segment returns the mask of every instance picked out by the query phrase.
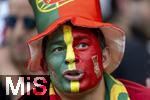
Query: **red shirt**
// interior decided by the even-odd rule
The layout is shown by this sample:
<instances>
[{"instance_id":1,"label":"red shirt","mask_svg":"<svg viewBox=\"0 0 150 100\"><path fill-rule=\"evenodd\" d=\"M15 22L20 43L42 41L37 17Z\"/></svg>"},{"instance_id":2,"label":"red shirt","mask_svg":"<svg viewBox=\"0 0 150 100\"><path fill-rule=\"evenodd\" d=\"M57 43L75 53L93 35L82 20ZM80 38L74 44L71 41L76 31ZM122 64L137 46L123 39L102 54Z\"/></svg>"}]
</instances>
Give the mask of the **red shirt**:
<instances>
[{"instance_id":1,"label":"red shirt","mask_svg":"<svg viewBox=\"0 0 150 100\"><path fill-rule=\"evenodd\" d=\"M125 86L127 90L131 100L150 100L150 89L143 86L134 82L129 81L120 79L120 80Z\"/></svg>"}]
</instances>

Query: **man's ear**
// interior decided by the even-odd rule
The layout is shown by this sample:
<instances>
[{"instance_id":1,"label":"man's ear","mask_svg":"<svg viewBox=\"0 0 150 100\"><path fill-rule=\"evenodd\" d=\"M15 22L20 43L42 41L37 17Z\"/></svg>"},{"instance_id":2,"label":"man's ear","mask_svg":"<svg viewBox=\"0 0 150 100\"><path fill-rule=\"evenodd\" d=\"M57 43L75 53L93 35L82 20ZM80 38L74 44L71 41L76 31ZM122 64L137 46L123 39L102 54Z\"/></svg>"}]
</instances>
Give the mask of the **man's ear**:
<instances>
[{"instance_id":1,"label":"man's ear","mask_svg":"<svg viewBox=\"0 0 150 100\"><path fill-rule=\"evenodd\" d=\"M108 46L107 48L106 46L103 50L102 55L103 64L103 68L106 69L110 63L110 55L111 57L109 50Z\"/></svg>"}]
</instances>

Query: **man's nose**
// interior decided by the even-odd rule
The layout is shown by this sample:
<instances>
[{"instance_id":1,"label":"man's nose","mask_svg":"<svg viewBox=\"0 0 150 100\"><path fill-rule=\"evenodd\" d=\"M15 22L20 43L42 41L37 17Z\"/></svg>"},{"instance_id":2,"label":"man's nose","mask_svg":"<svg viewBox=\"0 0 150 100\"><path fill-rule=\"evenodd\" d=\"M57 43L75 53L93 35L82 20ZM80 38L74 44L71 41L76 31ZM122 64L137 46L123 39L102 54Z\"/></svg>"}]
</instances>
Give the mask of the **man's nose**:
<instances>
[{"instance_id":1,"label":"man's nose","mask_svg":"<svg viewBox=\"0 0 150 100\"><path fill-rule=\"evenodd\" d=\"M25 34L26 30L24 27L23 22L22 20L18 20L16 24L14 33L15 33L17 37L23 36Z\"/></svg>"},{"instance_id":2,"label":"man's nose","mask_svg":"<svg viewBox=\"0 0 150 100\"><path fill-rule=\"evenodd\" d=\"M80 62L79 61L78 57L74 57L76 58L69 58L65 60L65 64L69 64L74 63Z\"/></svg>"}]
</instances>

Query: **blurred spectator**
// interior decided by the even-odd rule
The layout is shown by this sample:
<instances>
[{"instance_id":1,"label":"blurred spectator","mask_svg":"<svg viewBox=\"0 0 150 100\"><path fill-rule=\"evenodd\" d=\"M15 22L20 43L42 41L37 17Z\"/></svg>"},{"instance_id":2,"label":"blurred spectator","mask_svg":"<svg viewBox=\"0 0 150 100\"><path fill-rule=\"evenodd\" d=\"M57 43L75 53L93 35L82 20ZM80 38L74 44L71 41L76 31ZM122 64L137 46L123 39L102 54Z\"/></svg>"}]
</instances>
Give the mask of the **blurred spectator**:
<instances>
[{"instance_id":1,"label":"blurred spectator","mask_svg":"<svg viewBox=\"0 0 150 100\"><path fill-rule=\"evenodd\" d=\"M149 87L150 81L149 82L150 74L150 27L149 29L150 23L150 11L149 13L150 5L150 1L148 0L112 0L112 6L113 8L115 4L115 9L111 10L116 12L111 12L113 13L111 21L116 24L120 26L124 29L128 36L127 39L125 54L124 58L120 66L114 73L115 76L119 78L123 78L137 82L144 85L148 85L146 86Z\"/></svg>"},{"instance_id":2,"label":"blurred spectator","mask_svg":"<svg viewBox=\"0 0 150 100\"><path fill-rule=\"evenodd\" d=\"M28 47L26 43L27 39L29 39L32 35L36 35L33 33L37 33L35 31L35 24L32 11L29 4L28 5L28 0L9 0L9 15L7 16L5 20L6 22L6 32L4 33L5 35L5 45L0 51L0 55L4 58L0 58L0 63L1 69L0 74L12 74L19 74L19 73L15 73L15 70L20 71L20 75L21 74L26 74L25 68L24 67L26 63L28 56L29 56L28 51ZM9 68L13 70L8 70Z\"/></svg>"},{"instance_id":3,"label":"blurred spectator","mask_svg":"<svg viewBox=\"0 0 150 100\"><path fill-rule=\"evenodd\" d=\"M37 33L35 28L35 24L34 17L32 10L28 2L28 0L9 0L8 3L9 10L9 14L5 19L6 24L4 33L3 34L5 38L4 44L3 47L0 48L0 75L20 75L30 74L30 72L25 68L26 62L27 64L27 59L29 55L28 48L26 41L30 38ZM18 81L18 77L16 76L16 79L14 76L13 82L15 85ZM3 79L3 77L0 77L0 81L1 81L4 87L5 87L5 82ZM4 96L5 94L6 90L5 92L4 90ZM15 100L17 99L12 98ZM2 96L1 94L0 98Z\"/></svg>"}]
</instances>

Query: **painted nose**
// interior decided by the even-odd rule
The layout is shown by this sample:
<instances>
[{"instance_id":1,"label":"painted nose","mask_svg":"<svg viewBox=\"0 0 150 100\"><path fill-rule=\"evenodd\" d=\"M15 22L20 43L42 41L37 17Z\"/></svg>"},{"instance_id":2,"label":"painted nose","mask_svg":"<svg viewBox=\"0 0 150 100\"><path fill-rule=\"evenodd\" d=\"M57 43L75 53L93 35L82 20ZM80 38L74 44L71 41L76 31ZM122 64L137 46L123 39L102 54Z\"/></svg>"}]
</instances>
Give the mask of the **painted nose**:
<instances>
[{"instance_id":1,"label":"painted nose","mask_svg":"<svg viewBox=\"0 0 150 100\"><path fill-rule=\"evenodd\" d=\"M68 64L75 63L79 62L79 59L77 58L71 59L73 58L69 58L65 60L65 64Z\"/></svg>"}]
</instances>

